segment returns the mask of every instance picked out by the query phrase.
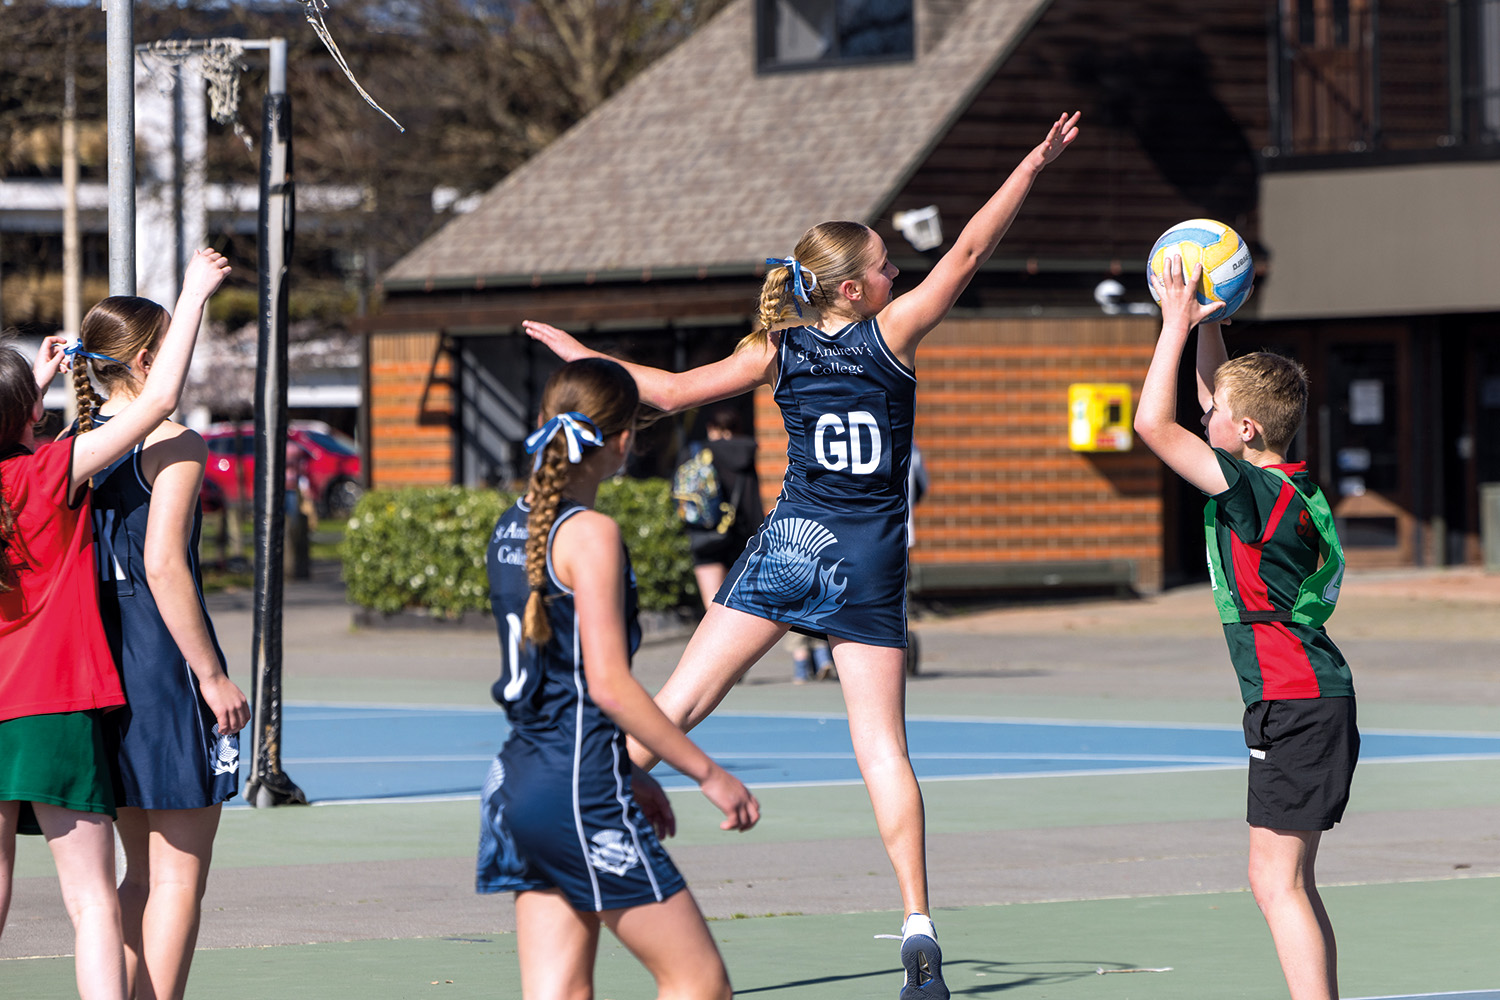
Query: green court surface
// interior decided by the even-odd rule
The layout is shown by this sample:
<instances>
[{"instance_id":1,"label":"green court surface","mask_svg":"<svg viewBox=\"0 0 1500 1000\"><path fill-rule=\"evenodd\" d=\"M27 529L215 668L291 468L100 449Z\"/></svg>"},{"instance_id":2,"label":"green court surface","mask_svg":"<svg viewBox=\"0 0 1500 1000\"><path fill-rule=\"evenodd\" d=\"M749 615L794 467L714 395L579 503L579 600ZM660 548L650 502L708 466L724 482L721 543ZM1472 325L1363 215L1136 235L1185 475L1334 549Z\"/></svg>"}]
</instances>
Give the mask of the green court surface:
<instances>
[{"instance_id":1,"label":"green court surface","mask_svg":"<svg viewBox=\"0 0 1500 1000\"><path fill-rule=\"evenodd\" d=\"M1276 997L1285 991L1263 922L1248 892L938 909L948 983L956 995L1102 1000ZM1494 946L1500 921L1500 882L1476 879L1328 888L1323 896L1340 935L1341 989L1347 997L1406 995L1500 987L1500 950ZM220 984L213 992L269 997L380 1000L403 998L511 998L520 996L513 934L477 934L452 937L201 951L194 962L195 984ZM819 997L890 1000L901 981L895 942L874 937L895 930L889 917L871 913L821 916L755 916L711 922L739 996L776 1000ZM69 958L6 962L0 974L7 996L45 998L72 996ZM649 1000L656 992L637 963L606 934L595 973L600 1000Z\"/></svg>"},{"instance_id":2,"label":"green court surface","mask_svg":"<svg viewBox=\"0 0 1500 1000\"><path fill-rule=\"evenodd\" d=\"M1239 766L1218 769L924 781L928 861L947 978L955 996L1037 1000L1275 1000L1287 994L1267 928L1246 886L1245 773ZM471 891L479 809L473 798L224 811L188 995L375 1000L520 997L511 899ZM1362 761L1345 821L1323 839L1317 872L1339 941L1340 992L1350 999L1500 990L1500 759ZM679 833L667 844L707 913L739 996L770 1000L895 1000L900 984L898 950L899 900L860 784L759 788L763 820L745 835L719 832L717 812L694 791L671 792ZM1235 726L1241 710L1206 592L923 623L924 672L908 686L909 716ZM1452 596L1360 598L1350 586L1346 651L1356 664L1362 729L1499 732L1500 678L1494 667L1500 596L1456 603ZM288 702L486 706L497 659L494 634L349 630L340 592L288 609ZM75 996L70 930L45 845L23 837L17 851L15 899L0 952L0 1000L60 1000ZM772 655L725 699L728 713L843 713L838 684L789 685L789 661ZM605 933L597 962L597 1000L649 1000L656 992L641 966ZM649 690L663 682L682 650L679 642L643 646L635 667ZM221 640L248 649L249 610L215 611ZM1465 594L1485 580L1462 578Z\"/></svg>"},{"instance_id":3,"label":"green court surface","mask_svg":"<svg viewBox=\"0 0 1500 1000\"><path fill-rule=\"evenodd\" d=\"M1178 773L1082 776L1017 780L934 781L923 787L929 836L1021 830L1137 825L1202 820L1239 820L1244 812L1244 775L1235 769ZM472 855L477 837L477 801L460 799L422 803L379 803L256 810L226 809L215 846L214 870L455 857ZM725 846L808 842L877 836L863 786L839 785L761 789L762 821L751 831L730 836L717 829L718 814L702 796L681 790L670 794L678 819L678 834L667 842L668 849L700 845ZM1348 820L1365 813L1421 812L1500 805L1500 760L1364 765L1358 772ZM53 876L51 857L40 838L26 837L18 840L16 877ZM1325 836L1324 860L1339 852L1340 829Z\"/></svg>"}]
</instances>

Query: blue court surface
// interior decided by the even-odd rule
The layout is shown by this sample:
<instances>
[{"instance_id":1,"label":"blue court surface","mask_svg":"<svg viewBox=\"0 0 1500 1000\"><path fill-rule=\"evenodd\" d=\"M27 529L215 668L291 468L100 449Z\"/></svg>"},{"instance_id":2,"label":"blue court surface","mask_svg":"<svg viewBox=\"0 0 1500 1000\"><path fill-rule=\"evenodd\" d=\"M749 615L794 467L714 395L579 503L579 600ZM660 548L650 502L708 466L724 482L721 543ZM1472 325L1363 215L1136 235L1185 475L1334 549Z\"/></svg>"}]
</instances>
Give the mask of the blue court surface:
<instances>
[{"instance_id":1,"label":"blue court surface","mask_svg":"<svg viewBox=\"0 0 1500 1000\"><path fill-rule=\"evenodd\" d=\"M283 766L313 802L475 796L508 730L499 709L292 704L283 710ZM907 736L914 768L923 781L1141 773L1246 767L1247 753L1239 727L961 718L911 717ZM793 714L742 714L724 711L711 717L691 733L702 748L751 787L859 783L846 720L838 715ZM1385 731L1363 731L1360 763L1500 759L1500 734ZM687 779L663 767L656 775L667 788L692 787Z\"/></svg>"}]
</instances>

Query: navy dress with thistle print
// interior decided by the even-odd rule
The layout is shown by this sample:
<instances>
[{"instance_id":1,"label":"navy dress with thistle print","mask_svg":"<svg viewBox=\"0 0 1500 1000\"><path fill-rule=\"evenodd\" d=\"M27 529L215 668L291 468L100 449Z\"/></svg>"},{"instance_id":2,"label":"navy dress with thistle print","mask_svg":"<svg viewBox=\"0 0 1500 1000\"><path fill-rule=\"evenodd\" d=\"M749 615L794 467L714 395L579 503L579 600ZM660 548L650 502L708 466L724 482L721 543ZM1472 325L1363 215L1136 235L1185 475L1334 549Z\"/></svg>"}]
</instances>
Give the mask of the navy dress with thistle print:
<instances>
[{"instance_id":1,"label":"navy dress with thistle print","mask_svg":"<svg viewBox=\"0 0 1500 1000\"><path fill-rule=\"evenodd\" d=\"M115 780L117 805L152 809L183 809L209 807L235 796L238 785L239 735L220 735L213 712L202 698L196 677L164 622L146 575L145 543L152 491L141 466L143 445L138 445L94 478L93 515L101 619L121 673L128 706L104 714L106 742L116 759ZM204 602L198 558L202 512L198 503L186 552L201 613L221 668L226 664ZM96 415L95 425L102 425L111 418Z\"/></svg>"},{"instance_id":2,"label":"navy dress with thistle print","mask_svg":"<svg viewBox=\"0 0 1500 1000\"><path fill-rule=\"evenodd\" d=\"M915 409L916 375L890 352L873 317L828 335L813 327L794 327L781 332L775 393L788 436L788 465L778 502L727 577L715 600L725 606L789 625L799 631L890 647L906 647L908 474Z\"/></svg>"},{"instance_id":3,"label":"navy dress with thistle print","mask_svg":"<svg viewBox=\"0 0 1500 1000\"><path fill-rule=\"evenodd\" d=\"M505 671L492 687L493 696L504 708L512 731L493 763L481 794L481 825L475 888L482 893L558 888L577 911L594 912L663 901L686 886L634 799L624 733L589 697L573 594L554 574L551 555L558 526L587 507L563 501L548 538L546 610L553 637L539 646L523 641L522 622L530 590L524 564L530 509L522 500L503 513L492 534L486 558L492 605L500 636ZM627 555L625 625L632 656L640 643L635 580Z\"/></svg>"}]
</instances>

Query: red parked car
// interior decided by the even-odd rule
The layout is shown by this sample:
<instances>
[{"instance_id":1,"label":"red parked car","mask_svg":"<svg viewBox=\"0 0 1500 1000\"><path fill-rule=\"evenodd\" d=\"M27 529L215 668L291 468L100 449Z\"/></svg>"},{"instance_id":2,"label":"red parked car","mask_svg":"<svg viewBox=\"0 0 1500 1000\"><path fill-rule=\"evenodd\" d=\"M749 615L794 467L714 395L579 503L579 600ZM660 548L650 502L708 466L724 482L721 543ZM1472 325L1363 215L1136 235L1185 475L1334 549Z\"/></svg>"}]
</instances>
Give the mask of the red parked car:
<instances>
[{"instance_id":1,"label":"red parked car","mask_svg":"<svg viewBox=\"0 0 1500 1000\"><path fill-rule=\"evenodd\" d=\"M308 486L321 516L343 517L348 515L362 494L360 458L354 440L319 421L292 421L288 429L288 439L305 453ZM208 452L201 497L206 508L213 509L244 497L247 503L253 498L255 489L254 428L253 422L213 424L203 434Z\"/></svg>"}]
</instances>

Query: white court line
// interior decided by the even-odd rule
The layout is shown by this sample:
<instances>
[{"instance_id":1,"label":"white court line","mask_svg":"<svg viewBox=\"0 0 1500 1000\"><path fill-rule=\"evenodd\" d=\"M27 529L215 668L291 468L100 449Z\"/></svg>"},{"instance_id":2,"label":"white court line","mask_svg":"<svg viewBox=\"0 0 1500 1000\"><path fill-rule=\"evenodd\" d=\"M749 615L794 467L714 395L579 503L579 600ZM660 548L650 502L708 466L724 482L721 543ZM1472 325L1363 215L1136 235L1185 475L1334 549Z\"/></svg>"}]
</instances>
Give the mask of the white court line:
<instances>
[{"instance_id":1,"label":"white court line","mask_svg":"<svg viewBox=\"0 0 1500 1000\"><path fill-rule=\"evenodd\" d=\"M488 762L494 759L495 754L474 755L430 755L339 757L292 757L284 758L283 764L322 765L400 764L405 763L465 763Z\"/></svg>"},{"instance_id":2,"label":"white court line","mask_svg":"<svg viewBox=\"0 0 1500 1000\"><path fill-rule=\"evenodd\" d=\"M1241 725L1171 721L1127 721L1113 720L911 714L906 717L908 722L967 723L986 725L1019 725L1076 728L1150 729L1241 732ZM389 713L419 717L451 713L494 715L503 720L503 711L498 706L426 705L417 708L386 703L289 702L287 708L324 708L338 710L344 713L326 719L363 717L363 713ZM1361 734L1374 736L1500 739L1500 732L1485 731L1371 728L1361 727ZM824 712L778 712L739 710L720 710L713 713L712 718L806 719L847 723L847 715ZM315 716L299 713L298 718L324 721Z\"/></svg>"}]
</instances>

